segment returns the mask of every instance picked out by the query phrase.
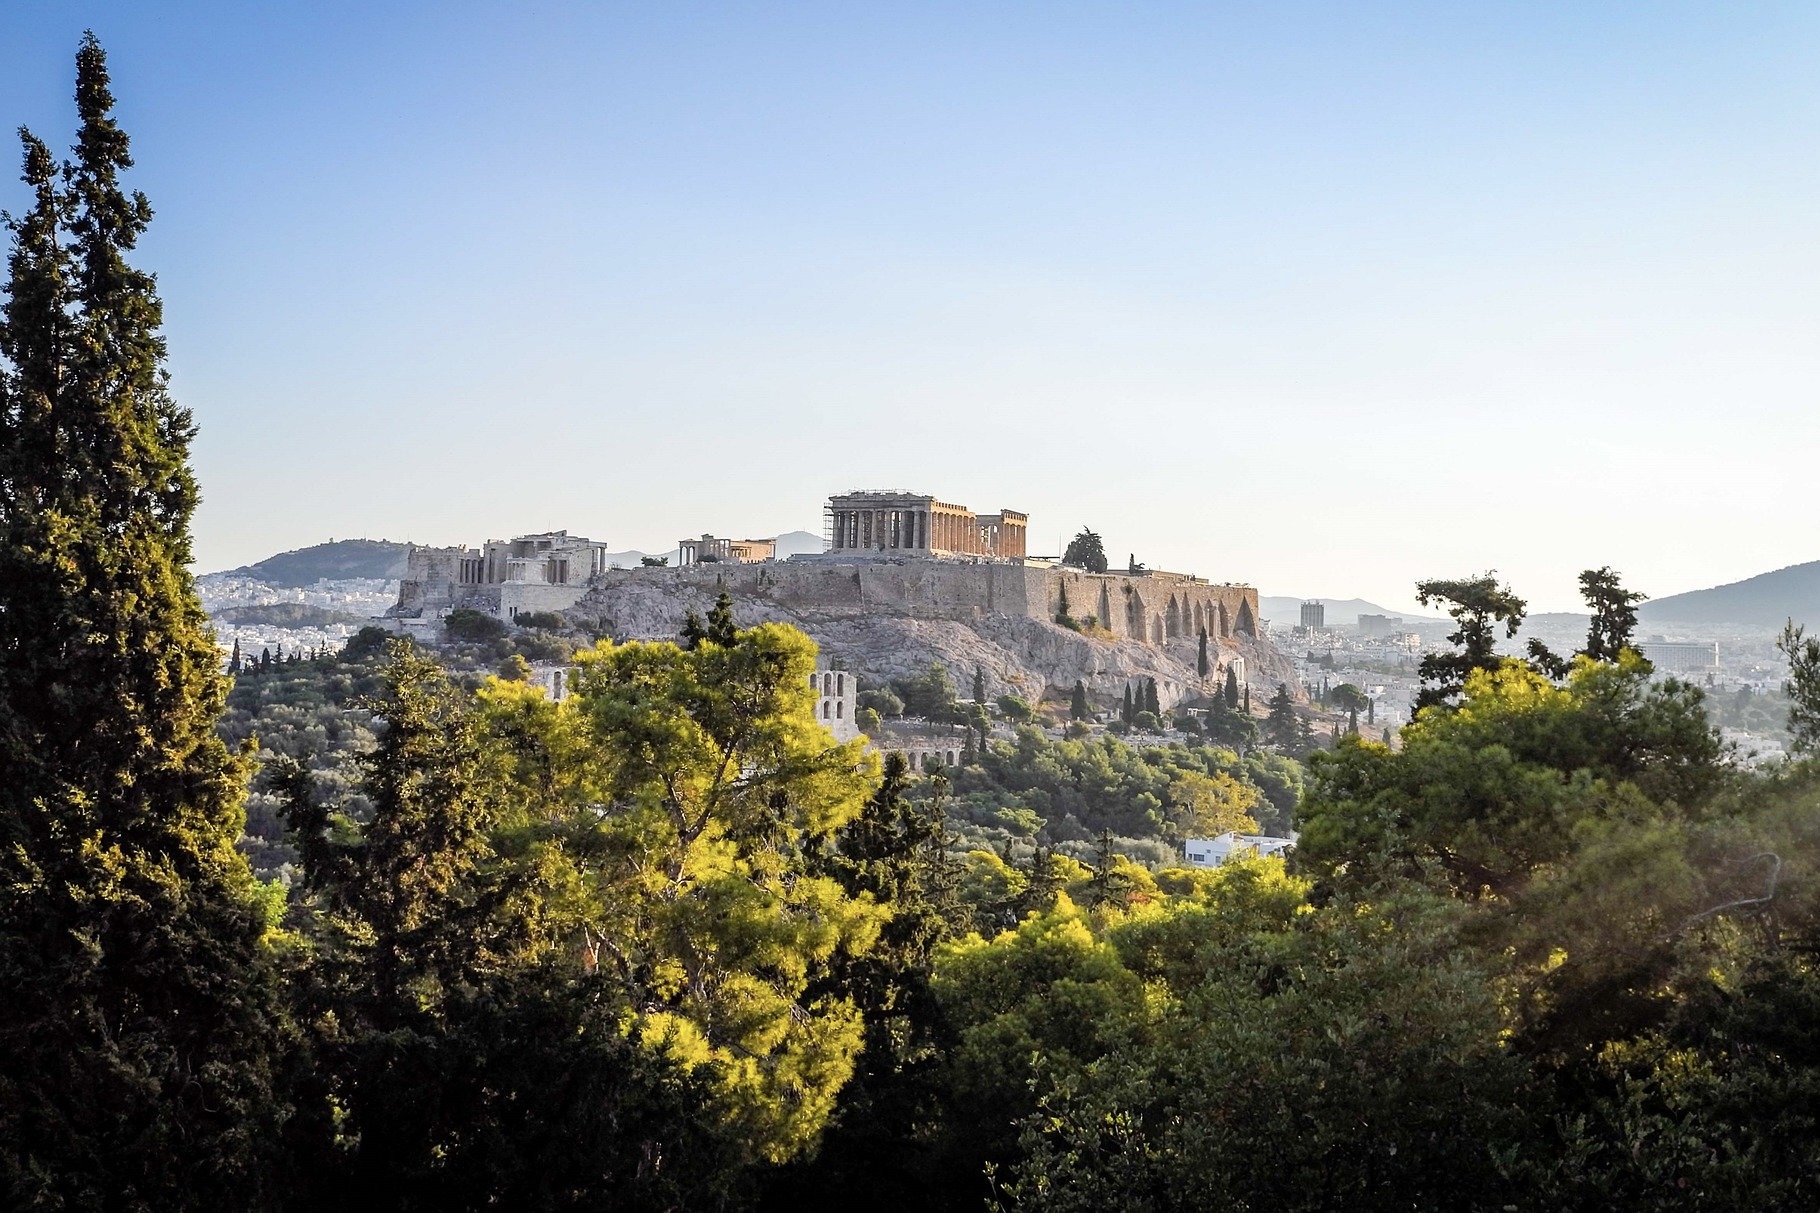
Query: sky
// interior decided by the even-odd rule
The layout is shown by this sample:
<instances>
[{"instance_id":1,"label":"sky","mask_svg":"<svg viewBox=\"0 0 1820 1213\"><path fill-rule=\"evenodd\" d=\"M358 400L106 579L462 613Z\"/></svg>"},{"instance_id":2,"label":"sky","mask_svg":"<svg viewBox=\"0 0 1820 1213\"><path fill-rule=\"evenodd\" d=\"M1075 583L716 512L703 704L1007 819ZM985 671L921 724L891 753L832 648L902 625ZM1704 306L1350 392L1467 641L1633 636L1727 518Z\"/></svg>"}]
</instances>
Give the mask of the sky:
<instances>
[{"instance_id":1,"label":"sky","mask_svg":"<svg viewBox=\"0 0 1820 1213\"><path fill-rule=\"evenodd\" d=\"M890 487L1030 515L1034 554L1091 525L1112 555L1282 594L1363 598L1408 608L1414 580L1496 570L1539 610L1575 609L1577 571L1606 564L1655 597L1819 558L1814 489L1820 462L1820 5L1801 4L803 3L82 3L0 0L0 128L25 124L58 147L73 136L73 52L85 27L101 37L155 221L139 252L163 291L174 389L199 420L197 568L220 569L335 537L450 544L563 527L624 549L665 550L683 535L817 530L827 495ZM8 172L0 207L26 203Z\"/></svg>"}]
</instances>

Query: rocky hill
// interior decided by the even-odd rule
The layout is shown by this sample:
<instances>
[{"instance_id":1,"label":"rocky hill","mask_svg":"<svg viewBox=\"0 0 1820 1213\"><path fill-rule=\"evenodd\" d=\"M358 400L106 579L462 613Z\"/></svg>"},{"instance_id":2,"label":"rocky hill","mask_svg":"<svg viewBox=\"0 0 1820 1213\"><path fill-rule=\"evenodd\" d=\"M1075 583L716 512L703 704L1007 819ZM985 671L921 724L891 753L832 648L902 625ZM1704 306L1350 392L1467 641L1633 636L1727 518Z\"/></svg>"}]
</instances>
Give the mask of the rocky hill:
<instances>
[{"instance_id":1,"label":"rocky hill","mask_svg":"<svg viewBox=\"0 0 1820 1213\"><path fill-rule=\"evenodd\" d=\"M331 542L278 554L252 565L229 571L227 575L259 581L275 587L298 588L311 586L320 581L338 581L358 579L396 580L404 575L409 544L382 540L352 539Z\"/></svg>"},{"instance_id":2,"label":"rocky hill","mask_svg":"<svg viewBox=\"0 0 1820 1213\"><path fill-rule=\"evenodd\" d=\"M1066 699L1078 679L1102 707L1118 701L1125 685L1145 677L1157 679L1159 699L1165 708L1213 689L1196 674L1197 641L1176 639L1163 648L1130 640L1093 638L1049 622L1022 616L983 614L974 620L915 618L907 614L816 611L760 593L735 598L735 619L742 627L761 622L785 622L800 628L820 643L824 657L878 680L921 672L934 662L946 666L957 685L967 687L976 668L984 672L989 697L1011 692L1036 702L1045 697ZM596 628L619 639L674 639L689 609L704 615L713 603L712 591L661 577L625 579L592 592L565 614L572 623ZM1234 657L1244 657L1255 703L1268 696L1279 681L1297 685L1292 664L1263 639L1237 638L1217 642L1211 656L1221 668Z\"/></svg>"}]
</instances>

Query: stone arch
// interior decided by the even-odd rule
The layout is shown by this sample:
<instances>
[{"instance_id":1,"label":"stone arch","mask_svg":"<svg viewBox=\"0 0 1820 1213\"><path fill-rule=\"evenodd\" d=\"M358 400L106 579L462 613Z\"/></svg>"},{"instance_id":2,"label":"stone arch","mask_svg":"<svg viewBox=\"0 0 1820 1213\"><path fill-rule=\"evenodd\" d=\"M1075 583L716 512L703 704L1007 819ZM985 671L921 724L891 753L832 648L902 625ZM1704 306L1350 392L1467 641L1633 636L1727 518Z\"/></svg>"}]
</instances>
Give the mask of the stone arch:
<instances>
[{"instance_id":1,"label":"stone arch","mask_svg":"<svg viewBox=\"0 0 1820 1213\"><path fill-rule=\"evenodd\" d=\"M1101 626L1111 630L1114 624L1108 590L1106 584L1102 582L1099 588L1097 619Z\"/></svg>"},{"instance_id":2,"label":"stone arch","mask_svg":"<svg viewBox=\"0 0 1820 1213\"><path fill-rule=\"evenodd\" d=\"M1152 618L1151 629L1152 643L1160 647L1164 644L1165 637L1164 620L1160 614Z\"/></svg>"},{"instance_id":3,"label":"stone arch","mask_svg":"<svg viewBox=\"0 0 1820 1213\"><path fill-rule=\"evenodd\" d=\"M1129 636L1140 641L1145 639L1147 632L1144 605L1141 595L1127 586L1126 613L1126 631Z\"/></svg>"},{"instance_id":4,"label":"stone arch","mask_svg":"<svg viewBox=\"0 0 1820 1213\"><path fill-rule=\"evenodd\" d=\"M1225 602L1219 602L1218 607L1218 633L1220 637L1227 638L1231 636L1229 615Z\"/></svg>"},{"instance_id":5,"label":"stone arch","mask_svg":"<svg viewBox=\"0 0 1820 1213\"><path fill-rule=\"evenodd\" d=\"M1192 604L1192 624L1196 637L1206 630L1205 617L1202 604L1198 601Z\"/></svg>"},{"instance_id":6,"label":"stone arch","mask_svg":"<svg viewBox=\"0 0 1820 1213\"><path fill-rule=\"evenodd\" d=\"M1179 637L1182 631L1182 619L1181 608L1175 595L1171 594L1167 604L1165 618L1165 638L1173 639Z\"/></svg>"}]
</instances>

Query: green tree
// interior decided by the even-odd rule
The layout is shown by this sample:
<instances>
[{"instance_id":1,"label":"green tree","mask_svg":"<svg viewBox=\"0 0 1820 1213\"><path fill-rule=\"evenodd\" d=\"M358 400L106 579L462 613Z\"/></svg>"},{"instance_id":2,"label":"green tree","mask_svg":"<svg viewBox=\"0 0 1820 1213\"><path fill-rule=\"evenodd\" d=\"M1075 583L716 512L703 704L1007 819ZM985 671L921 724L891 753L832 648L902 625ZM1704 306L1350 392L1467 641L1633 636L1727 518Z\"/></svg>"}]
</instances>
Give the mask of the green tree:
<instances>
[{"instance_id":1,"label":"green tree","mask_svg":"<svg viewBox=\"0 0 1820 1213\"><path fill-rule=\"evenodd\" d=\"M1145 682L1145 690L1144 709L1160 719L1162 714L1158 694L1157 684L1155 678L1148 678Z\"/></svg>"},{"instance_id":2,"label":"green tree","mask_svg":"<svg viewBox=\"0 0 1820 1213\"><path fill-rule=\"evenodd\" d=\"M1782 688L1789 699L1788 722L1792 751L1809 756L1820 751L1820 639L1805 636L1803 627L1789 619L1776 643L1789 665L1789 677ZM1748 688L1743 688L1741 695L1748 696Z\"/></svg>"},{"instance_id":3,"label":"green tree","mask_svg":"<svg viewBox=\"0 0 1820 1213\"><path fill-rule=\"evenodd\" d=\"M1071 696L1070 709L1070 719L1074 721L1084 721L1090 719L1091 711L1083 681L1077 679Z\"/></svg>"},{"instance_id":4,"label":"green tree","mask_svg":"<svg viewBox=\"0 0 1820 1213\"><path fill-rule=\"evenodd\" d=\"M1234 666L1228 666L1225 679L1224 694L1226 704L1229 709L1237 710L1240 705L1240 693L1236 670Z\"/></svg>"},{"instance_id":5,"label":"green tree","mask_svg":"<svg viewBox=\"0 0 1820 1213\"><path fill-rule=\"evenodd\" d=\"M640 561L641 567L668 567L668 555L665 556L643 556Z\"/></svg>"},{"instance_id":6,"label":"green tree","mask_svg":"<svg viewBox=\"0 0 1820 1213\"><path fill-rule=\"evenodd\" d=\"M1197 662L1197 669L1199 676L1203 679L1207 678L1211 669L1208 647L1208 634L1204 627L1199 630Z\"/></svg>"},{"instance_id":7,"label":"green tree","mask_svg":"<svg viewBox=\"0 0 1820 1213\"><path fill-rule=\"evenodd\" d=\"M1418 708L1442 705L1461 693L1470 672L1494 669L1499 661L1495 651L1498 626L1502 625L1507 639L1516 635L1526 614L1526 602L1497 581L1493 571L1470 579L1418 581L1416 588L1417 601L1423 605L1446 604L1448 614L1456 621L1457 629L1446 637L1456 650L1449 653L1426 653L1418 666L1424 684L1415 702Z\"/></svg>"},{"instance_id":8,"label":"green tree","mask_svg":"<svg viewBox=\"0 0 1820 1213\"><path fill-rule=\"evenodd\" d=\"M1591 621L1586 645L1582 653L1596 661L1616 662L1622 650L1628 646L1637 624L1636 606L1647 599L1647 595L1622 588L1616 573L1609 566L1585 571L1578 576L1582 594L1591 610Z\"/></svg>"},{"instance_id":9,"label":"green tree","mask_svg":"<svg viewBox=\"0 0 1820 1213\"><path fill-rule=\"evenodd\" d=\"M450 641L486 644L502 639L509 630L506 623L489 614L469 608L458 608L451 611L444 619L444 632Z\"/></svg>"},{"instance_id":10,"label":"green tree","mask_svg":"<svg viewBox=\"0 0 1820 1213\"><path fill-rule=\"evenodd\" d=\"M972 683L973 703L982 709L986 703L986 686L982 667L976 666Z\"/></svg>"},{"instance_id":11,"label":"green tree","mask_svg":"<svg viewBox=\"0 0 1820 1213\"><path fill-rule=\"evenodd\" d=\"M731 596L724 589L719 592L715 603L708 614L705 632L706 639L724 648L733 646L737 641L737 629L734 621Z\"/></svg>"},{"instance_id":12,"label":"green tree","mask_svg":"<svg viewBox=\"0 0 1820 1213\"><path fill-rule=\"evenodd\" d=\"M1263 726L1264 735L1269 743L1286 752L1292 752L1298 747L1300 739L1300 719L1296 712L1293 699L1286 684L1280 683L1270 702L1268 715Z\"/></svg>"},{"instance_id":13,"label":"green tree","mask_svg":"<svg viewBox=\"0 0 1820 1213\"><path fill-rule=\"evenodd\" d=\"M1344 683L1331 689L1328 697L1333 706L1348 713L1349 721L1349 732L1356 734L1359 730L1359 712L1370 707L1372 702L1369 696L1359 687L1350 683Z\"/></svg>"},{"instance_id":14,"label":"green tree","mask_svg":"<svg viewBox=\"0 0 1820 1213\"><path fill-rule=\"evenodd\" d=\"M1572 850L1579 830L1638 812L1637 801L1695 807L1704 804L1723 783L1720 744L1706 717L1701 691L1684 683L1651 681L1648 664L1629 652L1616 665L1582 660L1562 687L1515 659L1469 676L1459 711L1423 717L1403 730L1401 750L1348 739L1331 754L1315 755L1310 787L1297 814L1302 836L1297 857L1312 873L1346 873L1345 880L1366 883L1385 870L1407 877L1437 871L1448 886L1469 895L1518 889L1540 866L1557 862Z\"/></svg>"},{"instance_id":15,"label":"green tree","mask_svg":"<svg viewBox=\"0 0 1820 1213\"><path fill-rule=\"evenodd\" d=\"M1108 569L1108 562L1100 535L1084 526L1068 544L1062 559L1063 564L1084 569L1090 572L1104 574Z\"/></svg>"},{"instance_id":16,"label":"green tree","mask_svg":"<svg viewBox=\"0 0 1820 1213\"><path fill-rule=\"evenodd\" d=\"M272 1092L276 1016L264 939L281 899L261 894L234 843L244 821L245 770L214 732L229 686L188 571L197 489L188 462L195 424L168 391L160 303L152 278L127 261L152 216L148 201L119 182L130 161L127 136L115 122L105 54L91 34L77 52L78 143L60 178L44 144L22 133L31 209L6 222L12 241L0 335L0 984L0 1204L16 1208L202 1208L266 1204L280 1112Z\"/></svg>"},{"instance_id":17,"label":"green tree","mask_svg":"<svg viewBox=\"0 0 1820 1213\"><path fill-rule=\"evenodd\" d=\"M1121 711L1121 721L1128 725L1132 723L1135 715L1135 708L1131 685L1127 682L1124 687Z\"/></svg>"}]
</instances>

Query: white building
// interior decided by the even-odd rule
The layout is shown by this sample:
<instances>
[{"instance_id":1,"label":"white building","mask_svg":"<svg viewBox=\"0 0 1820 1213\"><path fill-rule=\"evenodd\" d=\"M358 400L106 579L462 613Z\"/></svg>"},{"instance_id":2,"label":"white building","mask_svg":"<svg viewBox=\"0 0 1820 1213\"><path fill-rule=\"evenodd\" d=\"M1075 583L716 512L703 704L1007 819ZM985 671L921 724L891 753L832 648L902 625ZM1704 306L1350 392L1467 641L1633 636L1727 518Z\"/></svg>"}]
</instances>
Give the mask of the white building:
<instances>
[{"instance_id":1,"label":"white building","mask_svg":"<svg viewBox=\"0 0 1820 1213\"><path fill-rule=\"evenodd\" d=\"M1294 847L1295 839L1266 836L1242 835L1232 831L1210 839L1186 839L1184 846L1185 859L1191 868L1217 868L1234 858L1257 857L1281 854Z\"/></svg>"}]
</instances>

